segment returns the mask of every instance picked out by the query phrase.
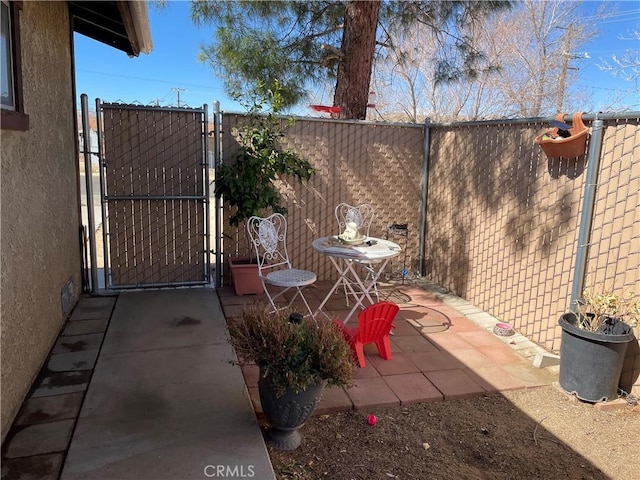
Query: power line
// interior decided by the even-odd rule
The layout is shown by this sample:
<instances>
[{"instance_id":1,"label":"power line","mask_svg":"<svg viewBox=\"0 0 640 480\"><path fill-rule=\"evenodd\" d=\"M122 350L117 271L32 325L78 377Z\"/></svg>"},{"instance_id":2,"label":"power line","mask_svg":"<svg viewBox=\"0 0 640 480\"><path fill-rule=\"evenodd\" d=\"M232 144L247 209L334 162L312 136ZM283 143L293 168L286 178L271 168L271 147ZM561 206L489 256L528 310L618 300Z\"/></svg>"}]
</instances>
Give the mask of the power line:
<instances>
[{"instance_id":1,"label":"power line","mask_svg":"<svg viewBox=\"0 0 640 480\"><path fill-rule=\"evenodd\" d=\"M110 77L115 77L147 81L151 82L169 84L174 84L178 83L184 86L202 88L215 90L215 88L210 85L204 85L192 84L174 81L170 81L154 79L142 77L126 75L118 74L107 72L94 71L90 70L82 69L76 69L76 71L81 72L102 75Z\"/></svg>"},{"instance_id":2,"label":"power line","mask_svg":"<svg viewBox=\"0 0 640 480\"><path fill-rule=\"evenodd\" d=\"M630 20L637 19L637 15L640 14L640 8L635 10L629 10L621 12L614 14L605 14L586 16L582 17L582 20L603 19L600 23L604 23L605 19L613 19L619 17L631 17L629 18L622 18L618 20L611 20L614 21L626 21Z\"/></svg>"},{"instance_id":3,"label":"power line","mask_svg":"<svg viewBox=\"0 0 640 480\"><path fill-rule=\"evenodd\" d=\"M173 95L173 94L172 90L169 90L168 93L163 96L161 100L162 102L166 102L169 97Z\"/></svg>"},{"instance_id":4,"label":"power line","mask_svg":"<svg viewBox=\"0 0 640 480\"><path fill-rule=\"evenodd\" d=\"M612 91L620 93L638 94L638 90L629 90L617 88L614 88L604 87L592 85L580 83L573 83L572 86L577 87L581 87L593 89L598 90Z\"/></svg>"},{"instance_id":5,"label":"power line","mask_svg":"<svg viewBox=\"0 0 640 480\"><path fill-rule=\"evenodd\" d=\"M632 17L625 19L608 20L604 20L597 22L600 24L605 24L626 22L636 19L636 17Z\"/></svg>"}]
</instances>

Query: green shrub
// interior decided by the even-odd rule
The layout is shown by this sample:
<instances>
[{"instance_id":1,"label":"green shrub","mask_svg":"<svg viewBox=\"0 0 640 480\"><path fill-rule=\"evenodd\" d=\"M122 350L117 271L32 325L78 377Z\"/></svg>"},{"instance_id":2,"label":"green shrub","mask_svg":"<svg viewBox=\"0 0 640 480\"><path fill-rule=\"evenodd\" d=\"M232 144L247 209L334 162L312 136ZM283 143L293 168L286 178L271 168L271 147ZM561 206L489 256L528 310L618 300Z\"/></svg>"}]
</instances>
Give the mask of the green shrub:
<instances>
[{"instance_id":1,"label":"green shrub","mask_svg":"<svg viewBox=\"0 0 640 480\"><path fill-rule=\"evenodd\" d=\"M255 305L245 309L241 318L230 322L229 327L231 342L242 366L252 362L260 367L261 375L270 376L277 395L282 395L288 389L299 392L316 383L318 379L326 380L328 385L345 386L350 384L355 366L351 350L340 331L327 319L306 318L299 324L289 322L289 317L292 312L288 308L273 313L268 306Z\"/></svg>"},{"instance_id":2,"label":"green shrub","mask_svg":"<svg viewBox=\"0 0 640 480\"><path fill-rule=\"evenodd\" d=\"M215 183L215 195L235 208L235 212L230 218L230 225L236 225L254 215L267 215L269 208L272 213L287 213L286 208L281 205L281 196L274 182L280 179L291 178L301 182L310 180L314 170L310 163L292 150L283 148L281 143L285 135L281 119L275 116L281 110L282 96L280 91L266 91L258 90L251 102L244 102L249 109L247 122L238 127L237 136L239 147L232 157L231 162L217 167ZM290 117L286 123L289 127L294 121Z\"/></svg>"}]
</instances>

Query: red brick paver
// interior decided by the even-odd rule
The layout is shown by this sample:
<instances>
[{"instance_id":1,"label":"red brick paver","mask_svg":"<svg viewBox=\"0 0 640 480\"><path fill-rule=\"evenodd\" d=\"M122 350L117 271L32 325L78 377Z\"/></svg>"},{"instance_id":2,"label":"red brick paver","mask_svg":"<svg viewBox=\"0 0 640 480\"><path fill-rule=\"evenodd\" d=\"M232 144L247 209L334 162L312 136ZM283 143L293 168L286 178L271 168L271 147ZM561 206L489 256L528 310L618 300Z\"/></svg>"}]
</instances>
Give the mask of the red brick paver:
<instances>
[{"instance_id":1,"label":"red brick paver","mask_svg":"<svg viewBox=\"0 0 640 480\"><path fill-rule=\"evenodd\" d=\"M429 401L443 400L443 394L421 373L411 373L409 374L395 375L385 376L384 379L394 393L399 399L402 404L416 403L420 402Z\"/></svg>"},{"instance_id":2,"label":"red brick paver","mask_svg":"<svg viewBox=\"0 0 640 480\"><path fill-rule=\"evenodd\" d=\"M432 401L439 401L548 384L556 380L554 375L536 368L501 339L443 302L431 292L416 286L406 285L393 288L383 288L380 292L381 300L395 301L401 308L395 323L396 327L391 336L392 360L383 360L373 344L365 345L366 366L355 370L353 384L350 388L327 388L315 413L322 413L353 408L360 409ZM227 318L241 315L243 308L257 301L265 301L264 295L236 297L229 286L217 290ZM346 307L343 291L337 291L325 305L326 313L318 318L344 318L351 308ZM257 414L262 415L257 389L258 369L254 365L242 367L249 394ZM319 282L310 288L306 296L313 309L318 306L331 286L330 282ZM355 315L347 324L351 327L358 325Z\"/></svg>"},{"instance_id":3,"label":"red brick paver","mask_svg":"<svg viewBox=\"0 0 640 480\"><path fill-rule=\"evenodd\" d=\"M347 394L352 401L354 408L359 409L370 407L379 407L399 405L400 401L393 391L381 376L375 378L369 378L359 379L355 381L354 385L346 390Z\"/></svg>"}]
</instances>

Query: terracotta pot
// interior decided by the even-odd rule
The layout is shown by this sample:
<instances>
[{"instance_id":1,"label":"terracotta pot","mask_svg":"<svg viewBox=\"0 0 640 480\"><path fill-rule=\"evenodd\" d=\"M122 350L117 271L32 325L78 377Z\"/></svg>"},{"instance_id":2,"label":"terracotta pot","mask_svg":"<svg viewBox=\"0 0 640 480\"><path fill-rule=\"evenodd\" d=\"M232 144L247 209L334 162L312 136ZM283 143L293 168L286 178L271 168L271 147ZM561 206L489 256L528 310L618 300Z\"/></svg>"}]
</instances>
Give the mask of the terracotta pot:
<instances>
[{"instance_id":1,"label":"terracotta pot","mask_svg":"<svg viewBox=\"0 0 640 480\"><path fill-rule=\"evenodd\" d=\"M250 257L229 257L229 264L232 274L235 291L237 295L260 294L264 293L264 286L258 274L258 266L254 258L252 262Z\"/></svg>"},{"instance_id":2,"label":"terracotta pot","mask_svg":"<svg viewBox=\"0 0 640 480\"><path fill-rule=\"evenodd\" d=\"M572 126L569 130L571 137L551 139L546 135L556 137L559 128L553 128L537 136L534 141L540 146L548 158L562 158L569 159L579 157L585 155L586 145L586 141L588 137L588 130L582 120L582 113L577 113L573 115ZM565 114L559 114L555 119L562 122Z\"/></svg>"}]
</instances>

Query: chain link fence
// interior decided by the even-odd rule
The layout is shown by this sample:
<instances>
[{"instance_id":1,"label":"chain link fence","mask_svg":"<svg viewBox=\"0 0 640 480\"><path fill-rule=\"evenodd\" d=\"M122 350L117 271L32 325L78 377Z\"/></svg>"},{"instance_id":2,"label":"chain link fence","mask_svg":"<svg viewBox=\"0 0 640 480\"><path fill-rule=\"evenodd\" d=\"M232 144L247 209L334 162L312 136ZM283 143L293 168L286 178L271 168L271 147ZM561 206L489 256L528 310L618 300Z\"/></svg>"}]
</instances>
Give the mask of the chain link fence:
<instances>
[{"instance_id":1,"label":"chain link fence","mask_svg":"<svg viewBox=\"0 0 640 480\"><path fill-rule=\"evenodd\" d=\"M371 235L385 236L392 223L408 223L406 268L412 276L421 274L505 322L550 351L558 352L561 332L557 324L558 317L570 308L580 217L584 198L587 155L570 160L548 159L533 139L548 127L549 118L450 124L404 125L318 119L297 119L286 135L288 145L309 160L316 169L316 175L304 186L280 184L289 211L290 251L296 264L317 272L319 279L331 279L336 275L329 262L310 248L315 237L338 233L333 211L338 202L369 203L377 210ZM609 117L604 123L603 140L586 272L586 285L639 293L640 252L640 131L637 113L632 116ZM233 151L232 131L243 115L223 115L223 153L227 162ZM225 251L227 255L246 247L225 221ZM421 231L422 188L427 187L425 231ZM423 144L428 127L429 149L425 157ZM422 178L423 161L428 161L428 178ZM419 252L421 234L424 239L424 251ZM589 116L585 116L585 124L590 127Z\"/></svg>"},{"instance_id":2,"label":"chain link fence","mask_svg":"<svg viewBox=\"0 0 640 480\"><path fill-rule=\"evenodd\" d=\"M311 244L317 237L340 233L333 209L342 201L355 205L365 203L373 205L375 212L370 235L385 238L389 226L395 223L406 223L410 232L406 245L407 259L401 256L387 270L400 274L406 264L414 272L418 270L418 253L422 157L423 127L418 125L384 125L311 119L298 119L287 131L287 145L310 161L316 172L310 181L303 185L282 181L279 186L288 210L288 248L293 264L315 271L321 280L335 279L335 269L327 258L312 251ZM225 262L229 255L248 255L245 230L229 226L229 211L225 209L222 222ZM222 149L224 160L228 162L237 146L233 133L242 115L224 114L223 119Z\"/></svg>"}]
</instances>

